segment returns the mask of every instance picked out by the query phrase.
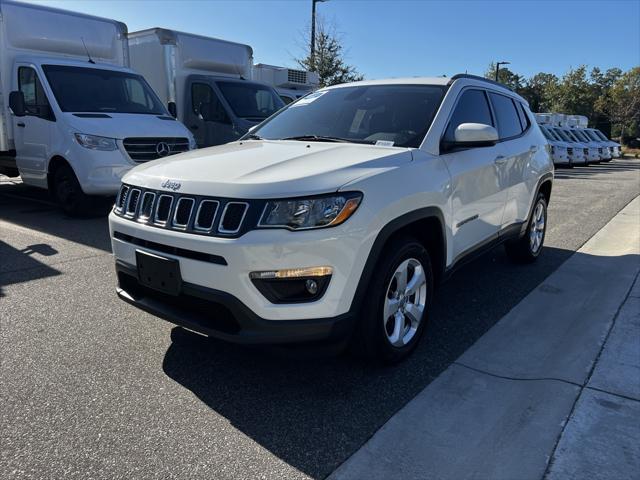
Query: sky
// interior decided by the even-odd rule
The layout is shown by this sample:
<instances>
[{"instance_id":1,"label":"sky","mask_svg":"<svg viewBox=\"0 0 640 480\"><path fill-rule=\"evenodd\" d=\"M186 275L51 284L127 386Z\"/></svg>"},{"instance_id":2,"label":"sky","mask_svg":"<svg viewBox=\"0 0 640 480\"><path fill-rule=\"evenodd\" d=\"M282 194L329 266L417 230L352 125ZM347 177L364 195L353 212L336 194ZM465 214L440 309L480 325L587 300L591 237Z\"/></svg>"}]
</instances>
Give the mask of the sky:
<instances>
[{"instance_id":1,"label":"sky","mask_svg":"<svg viewBox=\"0 0 640 480\"><path fill-rule=\"evenodd\" d=\"M445 1L423 0L329 0L317 5L317 12L328 22L335 24L345 47L347 61L368 79L409 76L449 76L459 73L483 74L491 61L510 61L512 71L528 77L541 71L562 75L569 69L585 64L603 69L618 67L624 70L640 65L640 0L576 0L508 1L453 0ZM246 43L253 47L255 62L294 67L296 58L306 53L302 40L303 31L310 25L311 0L43 0L33 2L125 21L130 31L158 26Z\"/></svg>"}]
</instances>

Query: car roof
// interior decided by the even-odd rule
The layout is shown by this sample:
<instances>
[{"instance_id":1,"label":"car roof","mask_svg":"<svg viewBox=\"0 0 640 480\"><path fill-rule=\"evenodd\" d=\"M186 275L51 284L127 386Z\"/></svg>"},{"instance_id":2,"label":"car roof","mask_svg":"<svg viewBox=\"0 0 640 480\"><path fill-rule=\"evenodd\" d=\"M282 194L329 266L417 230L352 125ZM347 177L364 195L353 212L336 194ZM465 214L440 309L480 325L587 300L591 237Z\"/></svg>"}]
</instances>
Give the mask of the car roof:
<instances>
[{"instance_id":1,"label":"car roof","mask_svg":"<svg viewBox=\"0 0 640 480\"><path fill-rule=\"evenodd\" d=\"M494 81L473 75L462 74L458 74L451 77L442 76L440 77L405 77L360 81L347 83L326 87L326 90L350 87L355 86L389 85L425 85L448 86L458 82L464 82L465 85L471 85L495 90L513 97L528 105L528 101L504 85Z\"/></svg>"}]
</instances>

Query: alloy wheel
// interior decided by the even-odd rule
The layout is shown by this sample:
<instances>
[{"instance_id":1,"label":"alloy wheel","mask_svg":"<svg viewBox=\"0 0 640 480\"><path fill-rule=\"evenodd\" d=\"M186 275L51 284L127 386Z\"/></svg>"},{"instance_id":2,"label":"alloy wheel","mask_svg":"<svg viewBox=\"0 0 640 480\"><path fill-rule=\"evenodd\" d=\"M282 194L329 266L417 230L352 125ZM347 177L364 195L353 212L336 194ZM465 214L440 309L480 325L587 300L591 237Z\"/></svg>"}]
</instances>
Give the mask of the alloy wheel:
<instances>
[{"instance_id":1,"label":"alloy wheel","mask_svg":"<svg viewBox=\"0 0 640 480\"><path fill-rule=\"evenodd\" d=\"M388 285L384 305L383 315L384 329L387 339L391 345L398 348L406 346L414 337L422 320L427 300L427 281L423 265L416 258L410 258L403 261L396 269Z\"/></svg>"}]
</instances>

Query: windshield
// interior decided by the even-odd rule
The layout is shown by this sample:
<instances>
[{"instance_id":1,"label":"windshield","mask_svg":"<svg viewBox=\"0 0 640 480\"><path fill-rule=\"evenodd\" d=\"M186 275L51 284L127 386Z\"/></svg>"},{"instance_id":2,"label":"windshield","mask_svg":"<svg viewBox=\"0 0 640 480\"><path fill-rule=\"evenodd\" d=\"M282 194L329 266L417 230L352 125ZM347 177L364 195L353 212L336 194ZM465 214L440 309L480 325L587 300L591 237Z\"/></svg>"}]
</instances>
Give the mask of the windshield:
<instances>
[{"instance_id":1,"label":"windshield","mask_svg":"<svg viewBox=\"0 0 640 480\"><path fill-rule=\"evenodd\" d=\"M590 130L586 130L582 133L592 140L597 142L601 142L603 140L597 135L596 135L594 131Z\"/></svg>"},{"instance_id":2,"label":"windshield","mask_svg":"<svg viewBox=\"0 0 640 480\"><path fill-rule=\"evenodd\" d=\"M323 140L336 139L343 141L374 144L379 141L389 145L404 147L419 147L439 106L445 90L443 86L427 85L370 85L343 87L318 91L304 97L291 105L253 132L263 139L290 139Z\"/></svg>"},{"instance_id":3,"label":"windshield","mask_svg":"<svg viewBox=\"0 0 640 480\"><path fill-rule=\"evenodd\" d=\"M555 132L565 141L575 143L576 139L572 137L571 136L567 131L559 129L556 129Z\"/></svg>"},{"instance_id":4,"label":"windshield","mask_svg":"<svg viewBox=\"0 0 640 480\"><path fill-rule=\"evenodd\" d=\"M605 141L609 141L609 139L599 130L591 130L592 133L596 135L599 139Z\"/></svg>"},{"instance_id":5,"label":"windshield","mask_svg":"<svg viewBox=\"0 0 640 480\"><path fill-rule=\"evenodd\" d=\"M217 83L224 97L237 117L249 120L261 121L267 118L285 105L282 100L269 86L254 83L237 81L238 82L228 82L222 81Z\"/></svg>"},{"instance_id":6,"label":"windshield","mask_svg":"<svg viewBox=\"0 0 640 480\"><path fill-rule=\"evenodd\" d=\"M142 76L130 73L103 69L54 65L44 65L43 69L56 99L61 110L67 112L93 112L167 115L166 110Z\"/></svg>"},{"instance_id":7,"label":"windshield","mask_svg":"<svg viewBox=\"0 0 640 480\"><path fill-rule=\"evenodd\" d=\"M593 141L592 140L584 135L583 132L576 131L572 131L574 132L570 132L580 141L589 143Z\"/></svg>"},{"instance_id":8,"label":"windshield","mask_svg":"<svg viewBox=\"0 0 640 480\"><path fill-rule=\"evenodd\" d=\"M553 137L552 133L543 126L542 125L541 129L544 135L547 140L553 141L557 140Z\"/></svg>"}]
</instances>

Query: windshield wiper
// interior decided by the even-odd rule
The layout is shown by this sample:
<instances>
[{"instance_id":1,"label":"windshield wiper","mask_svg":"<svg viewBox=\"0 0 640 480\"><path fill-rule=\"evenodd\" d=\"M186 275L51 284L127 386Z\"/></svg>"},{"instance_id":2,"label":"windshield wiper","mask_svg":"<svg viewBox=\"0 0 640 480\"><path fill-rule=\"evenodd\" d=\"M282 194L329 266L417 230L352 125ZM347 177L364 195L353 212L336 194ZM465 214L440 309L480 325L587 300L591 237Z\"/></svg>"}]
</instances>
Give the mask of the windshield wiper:
<instances>
[{"instance_id":1,"label":"windshield wiper","mask_svg":"<svg viewBox=\"0 0 640 480\"><path fill-rule=\"evenodd\" d=\"M338 137L325 136L313 135L301 135L299 136L295 136L282 138L281 140L309 141L331 142L348 143L353 141L351 140Z\"/></svg>"}]
</instances>

